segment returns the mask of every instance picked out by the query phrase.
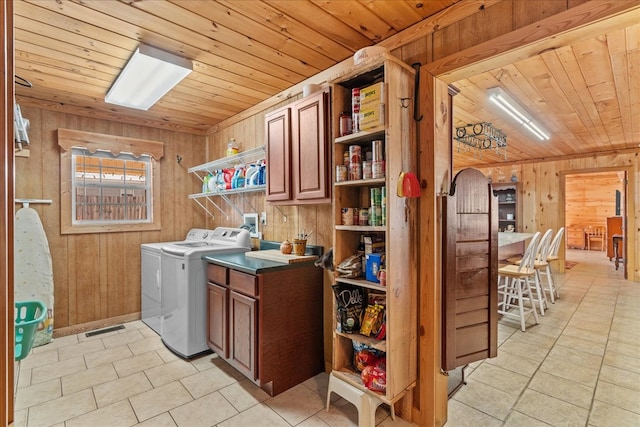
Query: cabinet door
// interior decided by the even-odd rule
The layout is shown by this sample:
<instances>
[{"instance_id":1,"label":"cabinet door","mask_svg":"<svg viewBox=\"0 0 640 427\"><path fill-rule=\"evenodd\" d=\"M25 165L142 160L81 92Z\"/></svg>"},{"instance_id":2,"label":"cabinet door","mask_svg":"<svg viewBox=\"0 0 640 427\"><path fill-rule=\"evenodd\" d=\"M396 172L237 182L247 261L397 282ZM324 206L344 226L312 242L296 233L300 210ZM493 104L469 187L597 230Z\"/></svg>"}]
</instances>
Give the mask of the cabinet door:
<instances>
[{"instance_id":1,"label":"cabinet door","mask_svg":"<svg viewBox=\"0 0 640 427\"><path fill-rule=\"evenodd\" d=\"M291 153L291 134L290 121L291 111L289 107L286 107L267 114L265 118L266 126L265 132L266 144L267 177L266 184L266 201L286 201L291 199L290 165Z\"/></svg>"},{"instance_id":2,"label":"cabinet door","mask_svg":"<svg viewBox=\"0 0 640 427\"><path fill-rule=\"evenodd\" d=\"M229 327L230 337L230 349L229 362L237 369L246 376L253 380L258 379L257 358L257 300L243 295L233 291L230 292L230 323Z\"/></svg>"},{"instance_id":3,"label":"cabinet door","mask_svg":"<svg viewBox=\"0 0 640 427\"><path fill-rule=\"evenodd\" d=\"M325 199L329 197L328 165L330 161L328 146L327 112L328 92L318 92L299 101L293 106L292 128L293 134L292 139L293 169L294 200Z\"/></svg>"},{"instance_id":4,"label":"cabinet door","mask_svg":"<svg viewBox=\"0 0 640 427\"><path fill-rule=\"evenodd\" d=\"M229 289L209 282L208 287L208 321L207 338L208 346L220 356L226 359L229 357L228 334L228 301Z\"/></svg>"}]
</instances>

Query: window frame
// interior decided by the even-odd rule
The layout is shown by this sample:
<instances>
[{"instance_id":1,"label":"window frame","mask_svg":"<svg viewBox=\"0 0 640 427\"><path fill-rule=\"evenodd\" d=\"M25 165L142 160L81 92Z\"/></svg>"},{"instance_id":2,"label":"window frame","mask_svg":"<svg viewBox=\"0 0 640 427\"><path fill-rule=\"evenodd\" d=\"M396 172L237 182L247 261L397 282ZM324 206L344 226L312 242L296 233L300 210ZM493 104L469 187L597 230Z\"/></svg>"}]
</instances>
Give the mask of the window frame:
<instances>
[{"instance_id":1,"label":"window frame","mask_svg":"<svg viewBox=\"0 0 640 427\"><path fill-rule=\"evenodd\" d=\"M60 155L61 199L60 214L61 234L105 233L112 232L148 231L161 230L160 185L160 173L159 160L164 156L164 144L160 142L65 129L58 129L58 144L61 148ZM73 195L72 182L74 174L72 156L74 147L86 149L90 152L101 150L109 151L114 156L120 153L130 153L137 157L143 154L150 154L151 172L151 221L145 222L97 223L74 223L73 212Z\"/></svg>"}]
</instances>

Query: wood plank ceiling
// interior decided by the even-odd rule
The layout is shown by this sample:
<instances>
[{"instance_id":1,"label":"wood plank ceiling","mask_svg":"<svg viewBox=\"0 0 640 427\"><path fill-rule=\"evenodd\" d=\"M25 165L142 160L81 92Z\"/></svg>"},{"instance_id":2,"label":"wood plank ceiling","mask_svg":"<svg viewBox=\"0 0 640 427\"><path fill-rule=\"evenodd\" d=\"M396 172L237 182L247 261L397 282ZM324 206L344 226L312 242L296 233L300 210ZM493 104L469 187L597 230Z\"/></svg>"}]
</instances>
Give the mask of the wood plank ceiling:
<instances>
[{"instance_id":1,"label":"wood plank ceiling","mask_svg":"<svg viewBox=\"0 0 640 427\"><path fill-rule=\"evenodd\" d=\"M209 132L219 123L291 87L349 57L360 48L378 43L455 4L460 0L417 1L411 0L384 1L358 0L325 1L321 0L225 0L171 1L141 0L21 0L15 2L15 73L33 83L31 88L16 86L17 103L106 119L202 134ZM542 53L519 63L503 67L454 83L462 92L455 97L454 125L489 121L508 135L508 161L521 161L582 153L637 148L639 140L640 86L637 65L640 61L640 28L638 24ZM131 54L141 42L193 60L194 72L148 111L133 110L104 103L104 96ZM538 143L502 117L486 103L486 89L499 85L520 100L538 121L547 125L553 136L551 140L543 144ZM505 162L502 157L486 151L480 157L462 151L455 153L456 165L467 166Z\"/></svg>"}]
</instances>

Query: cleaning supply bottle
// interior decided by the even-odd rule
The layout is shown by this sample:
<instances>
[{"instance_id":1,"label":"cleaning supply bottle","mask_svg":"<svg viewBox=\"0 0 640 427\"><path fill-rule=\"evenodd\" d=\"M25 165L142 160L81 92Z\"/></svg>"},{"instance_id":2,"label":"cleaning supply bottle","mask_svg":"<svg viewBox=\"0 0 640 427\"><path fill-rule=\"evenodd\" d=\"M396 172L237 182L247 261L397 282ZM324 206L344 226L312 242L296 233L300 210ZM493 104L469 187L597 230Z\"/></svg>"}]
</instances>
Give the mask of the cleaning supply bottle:
<instances>
[{"instance_id":1,"label":"cleaning supply bottle","mask_svg":"<svg viewBox=\"0 0 640 427\"><path fill-rule=\"evenodd\" d=\"M202 193L206 193L208 190L208 185L211 173L207 175L205 175L203 179L202 189Z\"/></svg>"},{"instance_id":2,"label":"cleaning supply bottle","mask_svg":"<svg viewBox=\"0 0 640 427\"><path fill-rule=\"evenodd\" d=\"M242 165L236 165L235 167L235 171L232 180L232 188L236 189L237 188L241 188L245 186L245 178L244 171L245 173L244 166Z\"/></svg>"},{"instance_id":3,"label":"cleaning supply bottle","mask_svg":"<svg viewBox=\"0 0 640 427\"><path fill-rule=\"evenodd\" d=\"M239 153L239 150L238 145L235 140L235 138L231 138L228 143L227 146L226 156L232 156Z\"/></svg>"},{"instance_id":4,"label":"cleaning supply bottle","mask_svg":"<svg viewBox=\"0 0 640 427\"><path fill-rule=\"evenodd\" d=\"M258 178L259 172L259 166L255 164L250 164L247 168L245 175L245 187L248 187L257 185Z\"/></svg>"},{"instance_id":5,"label":"cleaning supply bottle","mask_svg":"<svg viewBox=\"0 0 640 427\"><path fill-rule=\"evenodd\" d=\"M207 186L209 192L211 192L215 191L216 187L216 177L212 174L214 173L209 173L208 177Z\"/></svg>"}]
</instances>

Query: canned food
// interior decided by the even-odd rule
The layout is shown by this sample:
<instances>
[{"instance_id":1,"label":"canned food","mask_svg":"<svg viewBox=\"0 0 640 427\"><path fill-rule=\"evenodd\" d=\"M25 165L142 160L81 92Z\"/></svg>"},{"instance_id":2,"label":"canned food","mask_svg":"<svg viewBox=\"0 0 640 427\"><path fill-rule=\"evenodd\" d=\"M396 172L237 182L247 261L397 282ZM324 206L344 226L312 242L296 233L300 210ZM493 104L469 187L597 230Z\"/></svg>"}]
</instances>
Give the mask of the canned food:
<instances>
[{"instance_id":1,"label":"canned food","mask_svg":"<svg viewBox=\"0 0 640 427\"><path fill-rule=\"evenodd\" d=\"M339 126L340 136L344 136L348 135L352 133L352 115L346 112L344 112L340 115L339 122Z\"/></svg>"},{"instance_id":2,"label":"canned food","mask_svg":"<svg viewBox=\"0 0 640 427\"><path fill-rule=\"evenodd\" d=\"M347 166L343 165L336 165L336 182L340 182L347 181L348 177L348 170Z\"/></svg>"},{"instance_id":3,"label":"canned food","mask_svg":"<svg viewBox=\"0 0 640 427\"><path fill-rule=\"evenodd\" d=\"M359 212L359 225L364 225L364 226L368 225L369 212L368 208L361 208Z\"/></svg>"},{"instance_id":4,"label":"canned food","mask_svg":"<svg viewBox=\"0 0 640 427\"><path fill-rule=\"evenodd\" d=\"M344 165L348 168L350 162L349 159L349 151L347 150L345 150L343 154L343 165Z\"/></svg>"},{"instance_id":5,"label":"canned food","mask_svg":"<svg viewBox=\"0 0 640 427\"><path fill-rule=\"evenodd\" d=\"M384 160L383 144L383 140L373 140L372 143L372 160L375 161L380 161Z\"/></svg>"},{"instance_id":6,"label":"canned food","mask_svg":"<svg viewBox=\"0 0 640 427\"><path fill-rule=\"evenodd\" d=\"M372 163L372 178L376 179L385 177L385 165L384 161L378 161L374 160Z\"/></svg>"},{"instance_id":7,"label":"canned food","mask_svg":"<svg viewBox=\"0 0 640 427\"><path fill-rule=\"evenodd\" d=\"M360 163L362 160L362 156L361 154L362 150L361 146L357 145L352 145L350 146L349 147L349 159L350 163Z\"/></svg>"},{"instance_id":8,"label":"canned food","mask_svg":"<svg viewBox=\"0 0 640 427\"><path fill-rule=\"evenodd\" d=\"M342 208L342 221L343 225L354 225L354 213L355 209L353 208Z\"/></svg>"},{"instance_id":9,"label":"canned food","mask_svg":"<svg viewBox=\"0 0 640 427\"><path fill-rule=\"evenodd\" d=\"M362 166L362 171L363 179L371 179L372 177L372 162L370 161L363 161Z\"/></svg>"},{"instance_id":10,"label":"canned food","mask_svg":"<svg viewBox=\"0 0 640 427\"><path fill-rule=\"evenodd\" d=\"M362 164L358 162L359 163L355 163L351 162L349 166L349 180L358 180L362 179Z\"/></svg>"}]
</instances>

